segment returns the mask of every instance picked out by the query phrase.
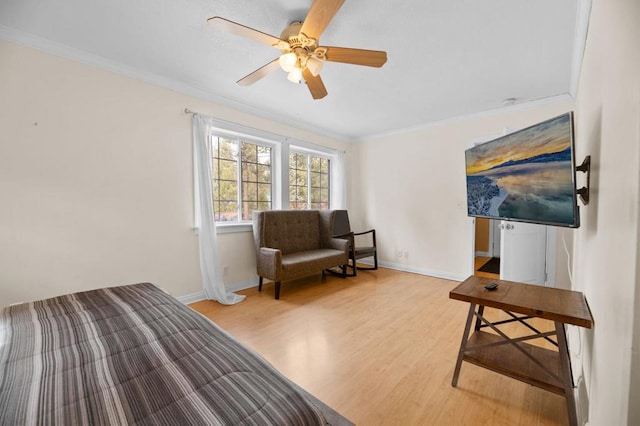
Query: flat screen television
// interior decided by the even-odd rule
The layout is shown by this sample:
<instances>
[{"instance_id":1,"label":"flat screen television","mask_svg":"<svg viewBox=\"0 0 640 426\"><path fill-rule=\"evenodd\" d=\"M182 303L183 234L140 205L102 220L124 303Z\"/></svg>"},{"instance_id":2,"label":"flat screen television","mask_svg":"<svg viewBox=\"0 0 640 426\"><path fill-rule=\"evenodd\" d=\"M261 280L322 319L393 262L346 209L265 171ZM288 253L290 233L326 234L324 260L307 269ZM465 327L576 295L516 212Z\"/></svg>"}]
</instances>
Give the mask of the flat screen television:
<instances>
[{"instance_id":1,"label":"flat screen television","mask_svg":"<svg viewBox=\"0 0 640 426\"><path fill-rule=\"evenodd\" d=\"M467 203L469 216L575 228L579 227L579 210L577 202L574 145L573 114L569 112L469 149L465 151L467 188Z\"/></svg>"}]
</instances>

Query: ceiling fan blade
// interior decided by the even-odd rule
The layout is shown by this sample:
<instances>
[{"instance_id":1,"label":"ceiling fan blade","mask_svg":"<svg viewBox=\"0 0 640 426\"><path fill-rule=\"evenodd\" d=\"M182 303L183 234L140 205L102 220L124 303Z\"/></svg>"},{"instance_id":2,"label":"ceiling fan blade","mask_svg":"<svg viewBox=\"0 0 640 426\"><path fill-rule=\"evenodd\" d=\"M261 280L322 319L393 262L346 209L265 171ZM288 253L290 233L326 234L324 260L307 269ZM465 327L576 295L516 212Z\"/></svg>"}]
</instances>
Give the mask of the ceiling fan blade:
<instances>
[{"instance_id":1,"label":"ceiling fan blade","mask_svg":"<svg viewBox=\"0 0 640 426\"><path fill-rule=\"evenodd\" d=\"M327 95L327 91L322 80L319 75L315 76L306 68L303 71L303 76L311 94L314 99L319 99L323 98Z\"/></svg>"},{"instance_id":2,"label":"ceiling fan blade","mask_svg":"<svg viewBox=\"0 0 640 426\"><path fill-rule=\"evenodd\" d=\"M279 58L277 58L272 61L237 81L237 85L238 84L242 86L247 86L252 84L264 77L270 73L280 68L279 62Z\"/></svg>"},{"instance_id":3,"label":"ceiling fan blade","mask_svg":"<svg viewBox=\"0 0 640 426\"><path fill-rule=\"evenodd\" d=\"M277 46L281 39L279 38L243 25L226 19L221 17L216 16L208 19L207 22L215 28L257 41L272 46Z\"/></svg>"},{"instance_id":4,"label":"ceiling fan blade","mask_svg":"<svg viewBox=\"0 0 640 426\"><path fill-rule=\"evenodd\" d=\"M313 38L317 40L333 18L344 2L346 0L314 0L305 19L300 31L308 37Z\"/></svg>"},{"instance_id":5,"label":"ceiling fan blade","mask_svg":"<svg viewBox=\"0 0 640 426\"><path fill-rule=\"evenodd\" d=\"M325 46L327 50L325 56L327 61L347 63L351 64L375 67L380 67L386 63L387 59L387 53L383 51L378 51L359 49L335 47L331 47Z\"/></svg>"}]
</instances>

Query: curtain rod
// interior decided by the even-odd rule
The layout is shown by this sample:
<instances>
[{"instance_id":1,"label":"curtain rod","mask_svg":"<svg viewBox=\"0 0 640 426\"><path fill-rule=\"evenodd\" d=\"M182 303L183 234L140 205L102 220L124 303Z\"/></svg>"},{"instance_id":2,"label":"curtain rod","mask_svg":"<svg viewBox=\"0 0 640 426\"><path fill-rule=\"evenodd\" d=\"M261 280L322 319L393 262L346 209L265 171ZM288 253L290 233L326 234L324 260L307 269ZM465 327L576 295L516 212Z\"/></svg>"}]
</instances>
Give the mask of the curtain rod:
<instances>
[{"instance_id":1,"label":"curtain rod","mask_svg":"<svg viewBox=\"0 0 640 426\"><path fill-rule=\"evenodd\" d=\"M286 138L286 136L280 135L272 132L264 131L264 130L245 125L218 118L213 116L195 111L190 110L189 108L185 108L184 111L185 114L191 114L195 115L195 114L210 118L218 123L221 123L235 128L239 127L260 132L264 133L268 133L277 137Z\"/></svg>"},{"instance_id":2,"label":"curtain rod","mask_svg":"<svg viewBox=\"0 0 640 426\"><path fill-rule=\"evenodd\" d=\"M309 142L286 136L267 131L236 123L231 122L226 120L219 119L205 114L193 111L188 108L184 108L184 114L196 114L205 116L209 117L218 122L222 123L227 124L234 127L241 127L252 130L257 131L261 133L266 133L275 136L277 140L277 138L283 138L287 142L291 142L295 143L298 142L298 144L307 145L318 147L322 150L330 149L336 152L346 153L346 150L338 150L324 146L320 144Z\"/></svg>"}]
</instances>

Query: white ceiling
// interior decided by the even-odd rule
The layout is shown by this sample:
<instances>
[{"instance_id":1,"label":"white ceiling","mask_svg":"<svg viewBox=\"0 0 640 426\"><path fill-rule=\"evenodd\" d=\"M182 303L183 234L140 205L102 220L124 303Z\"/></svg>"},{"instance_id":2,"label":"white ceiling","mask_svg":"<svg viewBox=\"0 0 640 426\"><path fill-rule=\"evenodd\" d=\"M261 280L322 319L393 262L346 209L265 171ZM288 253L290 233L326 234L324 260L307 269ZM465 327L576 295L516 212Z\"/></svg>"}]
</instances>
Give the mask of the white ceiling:
<instances>
[{"instance_id":1,"label":"white ceiling","mask_svg":"<svg viewBox=\"0 0 640 426\"><path fill-rule=\"evenodd\" d=\"M20 42L124 73L290 124L350 141L500 108L506 98L516 98L519 104L570 93L576 78L576 62L581 60L580 46L586 34L580 34L580 0L412 0L397 2L385 0L347 0L319 40L321 45L349 47L388 51L388 61L381 69L327 62L321 74L329 94L322 100L313 100L304 84L296 85L287 80L284 71L274 72L251 86L243 87L234 84L237 80L278 56L277 49L231 34L219 32L206 23L207 17L220 16L276 36L292 21L304 19L312 0L1 0L0 5L0 38Z\"/></svg>"}]
</instances>

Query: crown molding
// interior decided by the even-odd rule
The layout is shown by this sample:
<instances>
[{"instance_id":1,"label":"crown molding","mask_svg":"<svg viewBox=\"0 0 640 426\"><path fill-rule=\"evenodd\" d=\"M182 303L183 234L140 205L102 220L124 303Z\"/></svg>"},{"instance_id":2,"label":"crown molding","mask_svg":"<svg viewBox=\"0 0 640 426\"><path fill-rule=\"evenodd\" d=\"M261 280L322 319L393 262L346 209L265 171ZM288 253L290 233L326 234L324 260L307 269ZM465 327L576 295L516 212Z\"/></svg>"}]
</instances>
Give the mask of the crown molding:
<instances>
[{"instance_id":1,"label":"crown molding","mask_svg":"<svg viewBox=\"0 0 640 426\"><path fill-rule=\"evenodd\" d=\"M421 131L428 129L470 120L504 114L510 112L540 107L540 106L560 103L574 101L574 97L570 93L565 93L544 98L522 102L512 105L473 113L454 117L397 130L370 135L353 141L355 143L362 143L385 137L401 135Z\"/></svg>"},{"instance_id":2,"label":"crown molding","mask_svg":"<svg viewBox=\"0 0 640 426\"><path fill-rule=\"evenodd\" d=\"M265 111L259 108L253 107L235 99L221 96L209 90L197 87L175 80L134 68L115 61L37 36L14 29L0 24L0 39L42 51L49 54L78 62L96 68L108 71L203 100L215 103L238 110L238 111L276 122L281 125L327 137L336 141L347 143L351 142L350 138L299 120L292 124L291 117Z\"/></svg>"}]
</instances>

